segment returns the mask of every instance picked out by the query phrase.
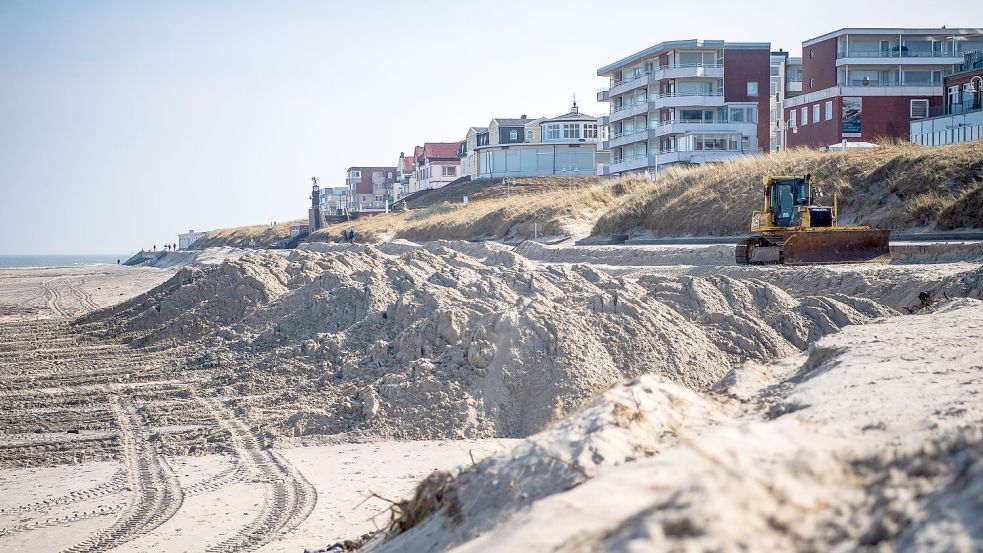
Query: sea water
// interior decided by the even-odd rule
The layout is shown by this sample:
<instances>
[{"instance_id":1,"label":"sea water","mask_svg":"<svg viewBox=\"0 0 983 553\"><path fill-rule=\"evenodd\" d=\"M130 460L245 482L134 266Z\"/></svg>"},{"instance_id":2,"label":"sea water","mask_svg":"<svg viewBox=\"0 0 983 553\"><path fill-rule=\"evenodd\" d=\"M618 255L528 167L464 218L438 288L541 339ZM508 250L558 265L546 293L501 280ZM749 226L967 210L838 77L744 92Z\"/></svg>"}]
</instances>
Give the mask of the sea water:
<instances>
[{"instance_id":1,"label":"sea water","mask_svg":"<svg viewBox=\"0 0 983 553\"><path fill-rule=\"evenodd\" d=\"M0 268L54 267L65 267L96 264L116 264L117 260L126 261L132 254L60 254L38 255L0 255Z\"/></svg>"}]
</instances>

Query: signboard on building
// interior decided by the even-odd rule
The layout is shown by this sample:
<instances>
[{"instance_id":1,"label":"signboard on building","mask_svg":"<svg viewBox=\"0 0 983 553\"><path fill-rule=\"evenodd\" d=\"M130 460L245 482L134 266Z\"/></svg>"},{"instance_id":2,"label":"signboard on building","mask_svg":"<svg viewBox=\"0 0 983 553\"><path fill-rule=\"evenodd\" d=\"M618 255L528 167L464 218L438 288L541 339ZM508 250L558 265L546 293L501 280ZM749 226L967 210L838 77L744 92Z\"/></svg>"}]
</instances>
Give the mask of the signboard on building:
<instances>
[{"instance_id":1,"label":"signboard on building","mask_svg":"<svg viewBox=\"0 0 983 553\"><path fill-rule=\"evenodd\" d=\"M862 127L862 97L842 97L843 104L842 108L841 131L843 137L853 137L857 138L861 137Z\"/></svg>"}]
</instances>

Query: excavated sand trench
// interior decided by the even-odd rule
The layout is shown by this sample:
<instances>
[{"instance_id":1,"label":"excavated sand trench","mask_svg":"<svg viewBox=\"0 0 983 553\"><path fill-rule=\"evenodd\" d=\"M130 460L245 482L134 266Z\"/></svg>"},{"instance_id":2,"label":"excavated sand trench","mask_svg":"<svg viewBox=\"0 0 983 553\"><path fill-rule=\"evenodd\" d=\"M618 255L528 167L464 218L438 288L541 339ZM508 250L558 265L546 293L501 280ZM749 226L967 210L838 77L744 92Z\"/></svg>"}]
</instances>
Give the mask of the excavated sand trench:
<instances>
[{"instance_id":1,"label":"excavated sand trench","mask_svg":"<svg viewBox=\"0 0 983 553\"><path fill-rule=\"evenodd\" d=\"M723 544L765 536L774 547L822 547L862 535L870 524L856 518L869 498L856 488L905 460L874 458L868 445L857 454L798 418L811 404L788 399L809 371L846 364L849 346L815 346L845 327L866 337L866 324L948 317L945 305L963 300L952 312L973 322L980 311L969 298L980 298L982 269L978 263L784 268L746 268L712 264L721 253L597 249L598 264L583 262L584 251L460 243L413 244L396 242L377 247L316 245L286 254L235 252L182 268L159 286L105 311L79 293L77 311L60 306L57 292L63 281L41 281L45 302L56 317L42 319L12 309L0 333L0 385L4 390L0 467L77 464L120 467L74 497L49 500L86 506L81 512L41 522L7 513L37 513L41 507L5 504L0 538L64 526L82 529L73 551L133 545L196 503L195 495L250 485L265 498L257 511L209 539L211 550L254 550L303 524L319 501L317 490L301 470L277 452L281 446L392 440L524 438L546 430L521 446L427 485L453 491L460 500L430 505L436 514L386 543L379 535L370 547L417 547L427 543L483 549L500 522L515 516L515 548L618 548L630 543ZM735 504L719 504L738 513L747 482L770 489L758 512L769 532L731 536L701 510L668 520L662 491L614 506L588 536L571 527L546 540L536 516L553 516L549 499L590 503L617 488L621 472L639 471L638 480L689 467L676 483L706 477L685 451L700 453L720 490L733 489ZM786 500L775 500L769 474L753 468L766 458L815 491L810 501L845 505L837 515L817 514L813 527L803 527ZM188 485L177 482L172 464L179 459L219 453L228 461ZM980 418L961 434L926 433L925 442L972 450ZM678 490L689 502L709 500L694 489ZM980 375L970 370L960 376L976 387ZM798 468L794 459L815 454L811 465ZM634 383L594 399L611 387L634 378ZM975 411L963 407L958 419L972 421ZM969 353L983 351L983 342L968 342ZM69 326L65 318L89 312Z\"/></svg>"}]
</instances>

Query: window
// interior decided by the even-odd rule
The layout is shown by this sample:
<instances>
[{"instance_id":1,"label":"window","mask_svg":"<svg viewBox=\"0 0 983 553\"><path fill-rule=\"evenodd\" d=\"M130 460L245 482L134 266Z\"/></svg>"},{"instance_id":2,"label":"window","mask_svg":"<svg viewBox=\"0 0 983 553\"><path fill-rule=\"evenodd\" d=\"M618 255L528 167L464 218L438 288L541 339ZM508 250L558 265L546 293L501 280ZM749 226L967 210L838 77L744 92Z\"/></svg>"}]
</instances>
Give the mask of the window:
<instances>
[{"instance_id":1,"label":"window","mask_svg":"<svg viewBox=\"0 0 983 553\"><path fill-rule=\"evenodd\" d=\"M772 123L776 123L777 121L777 110L771 108L770 113L770 122Z\"/></svg>"},{"instance_id":2,"label":"window","mask_svg":"<svg viewBox=\"0 0 983 553\"><path fill-rule=\"evenodd\" d=\"M533 141L533 131L531 130L527 130L526 133L526 141L529 142Z\"/></svg>"},{"instance_id":3,"label":"window","mask_svg":"<svg viewBox=\"0 0 983 553\"><path fill-rule=\"evenodd\" d=\"M747 96L754 97L758 96L758 82L748 81L747 84Z\"/></svg>"},{"instance_id":4,"label":"window","mask_svg":"<svg viewBox=\"0 0 983 553\"><path fill-rule=\"evenodd\" d=\"M584 139L594 139L598 138L598 129L596 124L584 124Z\"/></svg>"},{"instance_id":5,"label":"window","mask_svg":"<svg viewBox=\"0 0 983 553\"><path fill-rule=\"evenodd\" d=\"M810 89L812 89L815 87L814 82L814 78L810 78L809 85Z\"/></svg>"},{"instance_id":6,"label":"window","mask_svg":"<svg viewBox=\"0 0 983 553\"><path fill-rule=\"evenodd\" d=\"M825 101L825 120L828 121L832 120L833 116L833 101Z\"/></svg>"},{"instance_id":7,"label":"window","mask_svg":"<svg viewBox=\"0 0 983 553\"><path fill-rule=\"evenodd\" d=\"M387 178L391 179L393 178L393 174L392 172L388 172L387 174Z\"/></svg>"},{"instance_id":8,"label":"window","mask_svg":"<svg viewBox=\"0 0 983 553\"><path fill-rule=\"evenodd\" d=\"M913 119L927 118L929 110L929 101L926 99L916 99L910 101L910 117Z\"/></svg>"},{"instance_id":9,"label":"window","mask_svg":"<svg viewBox=\"0 0 983 553\"><path fill-rule=\"evenodd\" d=\"M457 167L453 166L442 166L442 176L448 177L448 176L452 177L457 175L456 171Z\"/></svg>"},{"instance_id":10,"label":"window","mask_svg":"<svg viewBox=\"0 0 983 553\"><path fill-rule=\"evenodd\" d=\"M519 140L518 139L518 134L517 130L511 130L509 135L509 139L513 141Z\"/></svg>"},{"instance_id":11,"label":"window","mask_svg":"<svg viewBox=\"0 0 983 553\"><path fill-rule=\"evenodd\" d=\"M808 107L802 107L801 110L801 125L803 126L808 125L809 121L809 116Z\"/></svg>"},{"instance_id":12,"label":"window","mask_svg":"<svg viewBox=\"0 0 983 553\"><path fill-rule=\"evenodd\" d=\"M564 123L563 126L563 139L580 139L580 123Z\"/></svg>"},{"instance_id":13,"label":"window","mask_svg":"<svg viewBox=\"0 0 983 553\"><path fill-rule=\"evenodd\" d=\"M770 86L770 94L773 95L777 94L779 90L779 83L775 81L771 81Z\"/></svg>"},{"instance_id":14,"label":"window","mask_svg":"<svg viewBox=\"0 0 983 553\"><path fill-rule=\"evenodd\" d=\"M813 105L812 110L812 120L815 124L816 123L820 122L820 103L819 105L818 103Z\"/></svg>"},{"instance_id":15,"label":"window","mask_svg":"<svg viewBox=\"0 0 983 553\"><path fill-rule=\"evenodd\" d=\"M770 76L774 77L778 77L780 74L780 67L775 65L771 65L773 66L770 66Z\"/></svg>"},{"instance_id":16,"label":"window","mask_svg":"<svg viewBox=\"0 0 983 553\"><path fill-rule=\"evenodd\" d=\"M560 137L560 124L551 124L545 126L546 140L558 140Z\"/></svg>"},{"instance_id":17,"label":"window","mask_svg":"<svg viewBox=\"0 0 983 553\"><path fill-rule=\"evenodd\" d=\"M789 128L793 128L797 126L797 111L793 108L789 110Z\"/></svg>"},{"instance_id":18,"label":"window","mask_svg":"<svg viewBox=\"0 0 983 553\"><path fill-rule=\"evenodd\" d=\"M359 170L354 170L350 171L350 177L353 178L360 178L361 176L361 171Z\"/></svg>"}]
</instances>

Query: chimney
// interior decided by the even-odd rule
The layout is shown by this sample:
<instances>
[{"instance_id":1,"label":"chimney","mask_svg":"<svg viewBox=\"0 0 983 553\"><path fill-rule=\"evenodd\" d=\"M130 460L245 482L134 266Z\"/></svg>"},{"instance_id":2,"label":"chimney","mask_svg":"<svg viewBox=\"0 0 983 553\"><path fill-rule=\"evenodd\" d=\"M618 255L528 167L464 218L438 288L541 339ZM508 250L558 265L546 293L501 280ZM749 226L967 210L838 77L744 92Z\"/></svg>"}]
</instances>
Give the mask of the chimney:
<instances>
[{"instance_id":1,"label":"chimney","mask_svg":"<svg viewBox=\"0 0 983 553\"><path fill-rule=\"evenodd\" d=\"M527 114L522 114L520 117L520 119L527 119Z\"/></svg>"}]
</instances>

